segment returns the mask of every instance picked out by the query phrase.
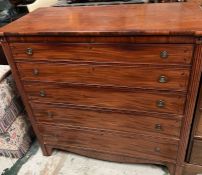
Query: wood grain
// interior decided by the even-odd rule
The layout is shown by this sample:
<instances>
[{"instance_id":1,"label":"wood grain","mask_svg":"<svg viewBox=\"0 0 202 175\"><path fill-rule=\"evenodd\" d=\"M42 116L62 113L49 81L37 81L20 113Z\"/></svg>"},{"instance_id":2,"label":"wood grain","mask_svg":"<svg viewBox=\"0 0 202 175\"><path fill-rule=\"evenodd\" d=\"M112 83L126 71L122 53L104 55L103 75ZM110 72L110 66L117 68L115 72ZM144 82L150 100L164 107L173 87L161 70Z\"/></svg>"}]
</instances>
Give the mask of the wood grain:
<instances>
[{"instance_id":1,"label":"wood grain","mask_svg":"<svg viewBox=\"0 0 202 175\"><path fill-rule=\"evenodd\" d=\"M112 130L133 133L144 133L150 135L155 135L161 137L170 137L179 138L180 133L181 121L180 119L161 118L158 116L153 115L153 116L134 113L135 114L121 114L117 112L111 112L96 110L90 110L79 108L72 108L65 106L60 105L60 107L56 105L41 104L35 103L31 103L31 104L37 123L40 124L46 123L58 126L72 126L80 128L88 128L98 130Z\"/></svg>"},{"instance_id":2,"label":"wood grain","mask_svg":"<svg viewBox=\"0 0 202 175\"><path fill-rule=\"evenodd\" d=\"M150 45L144 44L140 45L130 44L101 44L103 43L95 44L97 43L91 44L81 44L75 43L67 44L57 43L47 44L19 43L15 43L11 45L13 55L16 60L31 60L38 61L36 60L55 61L65 61L88 62L96 62L100 63L104 62L111 63L120 63L127 64L127 63L131 64L135 63L152 64L191 64L193 45L189 44L175 44L171 45L165 44L158 45L158 44L154 45ZM168 51L168 58L161 58L160 55L162 51ZM26 53L27 48L32 48L33 54L28 56Z\"/></svg>"},{"instance_id":3,"label":"wood grain","mask_svg":"<svg viewBox=\"0 0 202 175\"><path fill-rule=\"evenodd\" d=\"M42 133L44 139L44 143L50 145L54 145L57 149L57 145L62 146L67 146L79 148L88 148L89 150L93 150L97 151L106 152L116 153L128 156L145 157L147 153L147 159L152 159L161 160L169 162L174 162L176 158L177 145L178 141L170 139L157 139L149 137L142 135L133 134L129 135L129 134L125 135L120 133L112 132L99 132L87 130L77 129L69 127L61 127L59 128L54 126L48 125L38 125L41 133ZM159 148L157 152L157 148Z\"/></svg>"},{"instance_id":4,"label":"wood grain","mask_svg":"<svg viewBox=\"0 0 202 175\"><path fill-rule=\"evenodd\" d=\"M109 152L105 153L107 152L92 150L84 148L78 148L74 147L57 145L57 149L66 150L68 149L69 152L72 152L77 154L80 155L93 158L95 159L99 159L109 161L121 163L127 163L132 164L136 163L143 164L151 164L162 165L168 167L170 174L174 174L175 170L175 164L167 162L164 162L157 160L152 159L152 160L141 158L137 158L133 156L129 155L127 156L116 153L116 154ZM46 145L46 146L50 151L50 156L54 148L54 146L50 145Z\"/></svg>"},{"instance_id":5,"label":"wood grain","mask_svg":"<svg viewBox=\"0 0 202 175\"><path fill-rule=\"evenodd\" d=\"M190 163L190 159L193 159L193 157L196 157L192 154L196 154L196 148L198 144L196 143L197 139L198 139L202 140L202 110L201 112L202 104L202 85L200 81L200 87L198 95L197 103L194 115L193 123L192 125L192 129L189 141L188 151L187 152L186 161ZM201 162L198 164L202 164L202 160ZM195 145L194 147L193 149L193 145ZM199 151L200 153L200 150Z\"/></svg>"},{"instance_id":6,"label":"wood grain","mask_svg":"<svg viewBox=\"0 0 202 175\"><path fill-rule=\"evenodd\" d=\"M176 175L181 174L182 174L183 167L182 167L184 163L186 155L186 152L188 148L188 144L189 138L191 131L191 125L194 118L194 111L197 103L196 103L198 91L199 89L200 80L201 76L202 64L201 55L202 57L202 47L200 44L195 46L195 52L193 62L191 77L190 81L189 88L187 96L187 100L185 113L185 117L183 120L183 126L181 132L181 140L178 155L178 160L179 164L176 168Z\"/></svg>"},{"instance_id":7,"label":"wood grain","mask_svg":"<svg viewBox=\"0 0 202 175\"><path fill-rule=\"evenodd\" d=\"M53 7L47 8L41 8L26 16L4 27L0 31L0 33L8 36L29 35L27 36L40 35L46 35L51 36L55 35L78 36L85 35L98 36L137 35L193 35L202 36L202 21L201 17L202 13L201 9L197 4L191 3L157 3L155 4L143 4L139 5L135 4L126 5L112 6L102 6L80 7L69 7L57 8ZM54 25L55 22L58 25Z\"/></svg>"},{"instance_id":8,"label":"wood grain","mask_svg":"<svg viewBox=\"0 0 202 175\"><path fill-rule=\"evenodd\" d=\"M41 63L40 63L33 62L31 63L18 63L17 66L22 80L29 81L57 82L65 82L75 84L82 84L102 86L113 86L131 88L137 88L152 89L165 90L184 91L186 92L188 84L189 78L189 68L176 68L168 67L144 66L138 66L108 65L79 64L76 64ZM163 83L159 82L162 75L167 82Z\"/></svg>"},{"instance_id":9,"label":"wood grain","mask_svg":"<svg viewBox=\"0 0 202 175\"><path fill-rule=\"evenodd\" d=\"M96 88L88 87L85 88L76 86L69 86L66 84L58 84L36 83L25 83L24 87L28 97L32 101L37 101L53 103L65 103L77 105L82 106L92 106L101 108L118 109L134 111L150 111L167 113L180 114L184 114L184 109L185 97L181 95L175 94L168 94L164 93L162 94L136 90L132 92L128 91L124 91L111 89ZM157 107L157 102L161 100L165 101L165 107ZM40 95L40 91L44 92L45 95L42 98Z\"/></svg>"},{"instance_id":10,"label":"wood grain","mask_svg":"<svg viewBox=\"0 0 202 175\"><path fill-rule=\"evenodd\" d=\"M45 148L45 145L43 145L42 137L39 133L38 127L37 126L35 122L36 122L34 117L33 116L32 110L28 102L28 100L23 87L22 83L18 74L17 68L12 57L11 51L9 46L4 37L1 42L2 42L2 47L9 64L11 66L12 72L13 77L14 75L16 85L19 92L21 96L26 109L26 111L28 114L29 119L31 123L37 138L40 144L44 155L48 155L48 154Z\"/></svg>"}]
</instances>

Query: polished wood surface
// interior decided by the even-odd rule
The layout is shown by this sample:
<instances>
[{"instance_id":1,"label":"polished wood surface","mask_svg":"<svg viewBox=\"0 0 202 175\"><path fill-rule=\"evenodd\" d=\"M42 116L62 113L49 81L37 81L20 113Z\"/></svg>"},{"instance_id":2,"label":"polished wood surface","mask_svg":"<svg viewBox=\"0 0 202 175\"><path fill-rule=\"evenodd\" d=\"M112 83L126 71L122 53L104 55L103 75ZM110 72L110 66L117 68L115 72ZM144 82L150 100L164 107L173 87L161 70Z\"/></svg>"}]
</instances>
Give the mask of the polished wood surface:
<instances>
[{"instance_id":1,"label":"polished wood surface","mask_svg":"<svg viewBox=\"0 0 202 175\"><path fill-rule=\"evenodd\" d=\"M128 43L120 44L101 44L103 43L95 44L78 44L74 43L66 44L57 43L51 44L35 44L27 43L25 44L20 43L16 44L11 44L12 51L15 59L18 60L24 60L30 57L30 60L43 61L63 61L86 62L108 63L135 64L190 64L193 52L193 45L187 44L175 44L171 45L165 44L166 45L149 44L151 45L143 44L126 44ZM26 54L27 48L32 48L33 52L30 56ZM161 58L161 54L165 50L169 55L165 58ZM77 50L77 52L74 51Z\"/></svg>"},{"instance_id":2,"label":"polished wood surface","mask_svg":"<svg viewBox=\"0 0 202 175\"><path fill-rule=\"evenodd\" d=\"M97 86L123 87L126 88L139 88L150 89L167 90L184 91L186 92L188 84L189 76L190 71L189 68L175 68L151 66L146 66L144 67L135 65L133 66L115 65L111 65L108 63L103 65L87 64L68 64L62 63L58 64L52 63L35 63L18 63L17 66L20 74L23 81L63 82L66 82L74 84L85 84Z\"/></svg>"},{"instance_id":3,"label":"polished wood surface","mask_svg":"<svg viewBox=\"0 0 202 175\"><path fill-rule=\"evenodd\" d=\"M139 90L131 91L119 90L100 88L94 88L89 86L85 88L77 86L68 86L67 84L57 83L59 84L36 83L24 83L25 93L26 91L29 100L34 101L56 103L65 103L72 104L80 106L86 106L102 108L118 109L122 110L139 111L149 111L167 113L180 114L184 114L185 96L180 95L176 94L158 93L150 92ZM164 106L160 107L158 105L159 100L164 102Z\"/></svg>"},{"instance_id":4,"label":"polished wood surface","mask_svg":"<svg viewBox=\"0 0 202 175\"><path fill-rule=\"evenodd\" d=\"M38 124L57 124L57 126L72 126L80 128L93 128L96 130L103 130L122 131L130 133L143 133L151 135L162 136L166 137L171 136L174 138L179 138L180 134L181 118L177 118L172 116L165 115L164 117L158 115L153 114L152 117L147 114L141 114L136 113L132 114L114 112L101 109L87 109L83 108L83 109L73 106L68 106L70 107L59 105L61 106L46 104L31 103L36 120Z\"/></svg>"},{"instance_id":5,"label":"polished wood surface","mask_svg":"<svg viewBox=\"0 0 202 175\"><path fill-rule=\"evenodd\" d=\"M113 6L69 7L71 8L65 7L59 8L55 7L47 8L41 8L12 24L7 26L0 30L2 34L7 35L78 35L129 35L167 35L171 34L188 35L193 35L202 36L202 10L198 5L190 3L155 3L157 4L125 5ZM52 26L57 21L57 25ZM43 20L44 25L41 24ZM14 28L13 25L18 26Z\"/></svg>"},{"instance_id":6,"label":"polished wood surface","mask_svg":"<svg viewBox=\"0 0 202 175\"><path fill-rule=\"evenodd\" d=\"M197 5L186 3L174 3L170 4L128 5L95 7L52 8L40 9L6 27L1 30L3 48L10 64L19 90L22 96L31 121L42 148L44 155L51 155L53 148L61 149L87 156L111 161L136 163L152 163L166 165L172 175L183 175L183 169L196 101L201 74L202 58L202 41L201 37L202 25L200 16L202 12ZM42 24L35 16L41 16ZM54 21L58 21L58 25L52 25ZM13 29L12 25L19 26Z\"/></svg>"},{"instance_id":7,"label":"polished wood surface","mask_svg":"<svg viewBox=\"0 0 202 175\"><path fill-rule=\"evenodd\" d=\"M122 154L126 156L134 156L139 157L147 155L148 160L153 158L164 161L171 162L175 162L177 149L177 145L178 141L170 139L163 139L163 140L155 138L142 135L134 134L125 134L116 132L110 133L112 132L106 132L102 131L102 132L93 131L85 129L85 130L68 127L62 127L58 128L53 126L45 125L39 125L39 129L42 134L44 139L44 143L50 145L56 145L73 147L86 149L98 151L108 153L106 152L111 152L117 154Z\"/></svg>"}]
</instances>

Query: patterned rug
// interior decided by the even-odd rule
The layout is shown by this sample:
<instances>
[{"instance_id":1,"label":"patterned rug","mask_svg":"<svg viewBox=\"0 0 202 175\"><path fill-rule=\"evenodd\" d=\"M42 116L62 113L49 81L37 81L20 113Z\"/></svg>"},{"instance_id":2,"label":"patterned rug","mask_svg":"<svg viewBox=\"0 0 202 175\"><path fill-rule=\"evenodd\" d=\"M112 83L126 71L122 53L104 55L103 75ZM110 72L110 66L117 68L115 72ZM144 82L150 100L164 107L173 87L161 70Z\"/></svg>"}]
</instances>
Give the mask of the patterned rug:
<instances>
[{"instance_id":1,"label":"patterned rug","mask_svg":"<svg viewBox=\"0 0 202 175\"><path fill-rule=\"evenodd\" d=\"M10 67L7 65L0 65L0 156L12 157L19 158L23 156L26 153L30 146L31 141L29 133L30 129L30 126L26 119L28 115L21 113L24 109L24 107L22 103L18 92L16 86L15 82L10 71Z\"/></svg>"},{"instance_id":2,"label":"patterned rug","mask_svg":"<svg viewBox=\"0 0 202 175\"><path fill-rule=\"evenodd\" d=\"M15 83L11 74L9 74L10 70L5 68L7 68L7 66L3 66L3 67L0 66L1 70L0 68L0 134L3 133L5 133L23 109L24 108L22 104L16 87Z\"/></svg>"}]
</instances>

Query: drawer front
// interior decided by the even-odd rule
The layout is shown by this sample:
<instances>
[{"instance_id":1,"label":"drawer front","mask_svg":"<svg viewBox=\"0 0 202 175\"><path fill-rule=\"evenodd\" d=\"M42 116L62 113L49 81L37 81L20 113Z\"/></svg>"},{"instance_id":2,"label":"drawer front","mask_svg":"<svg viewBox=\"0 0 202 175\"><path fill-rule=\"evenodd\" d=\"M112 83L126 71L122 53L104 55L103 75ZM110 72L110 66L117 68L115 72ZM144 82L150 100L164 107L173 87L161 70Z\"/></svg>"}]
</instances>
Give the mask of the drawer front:
<instances>
[{"instance_id":1,"label":"drawer front","mask_svg":"<svg viewBox=\"0 0 202 175\"><path fill-rule=\"evenodd\" d=\"M75 83L96 85L107 86L114 86L143 88L163 90L171 90L186 91L187 89L189 77L189 69L184 69L164 68L144 66L145 67L131 66L121 66L103 65L81 64L54 64L28 63L18 63L17 66L20 73L21 79L29 81L29 80L62 82Z\"/></svg>"},{"instance_id":2,"label":"drawer front","mask_svg":"<svg viewBox=\"0 0 202 175\"><path fill-rule=\"evenodd\" d=\"M149 134L155 134L160 136L164 135L174 137L180 137L180 131L181 121L176 119L160 118L154 115L145 115L135 114L133 115L129 114L125 114L113 112L97 110L92 110L73 108L69 108L65 106L61 106L49 105L45 104L31 103L34 115L38 124L43 123L51 124L59 126L73 126L77 127L97 129L106 130L114 130L127 132L132 133L137 133L139 132Z\"/></svg>"},{"instance_id":3,"label":"drawer front","mask_svg":"<svg viewBox=\"0 0 202 175\"><path fill-rule=\"evenodd\" d=\"M195 139L193 143L193 145L190 159L190 163L195 164L202 165L202 140L199 140Z\"/></svg>"},{"instance_id":4,"label":"drawer front","mask_svg":"<svg viewBox=\"0 0 202 175\"><path fill-rule=\"evenodd\" d=\"M66 127L57 127L49 125L38 125L40 133L43 135L44 144L64 147L71 147L82 148L109 153L113 153L121 155L133 156L138 157L150 159L156 159L169 161L173 162L176 158L178 145L178 140L153 138L149 136L140 135L136 134L131 135L127 134L124 135L120 133L114 132L95 131L84 129L86 130Z\"/></svg>"},{"instance_id":5,"label":"drawer front","mask_svg":"<svg viewBox=\"0 0 202 175\"><path fill-rule=\"evenodd\" d=\"M170 113L179 114L184 114L184 107L185 97L180 95L174 94L162 94L152 93L145 91L140 91L136 90L132 92L120 90L119 91L112 89L97 88L87 87L69 86L66 84L51 84L29 83L24 84L29 100L35 100L43 102L56 103L66 103L78 105L82 106L86 106L115 109L136 111L140 110L141 111L149 111Z\"/></svg>"},{"instance_id":6,"label":"drawer front","mask_svg":"<svg viewBox=\"0 0 202 175\"><path fill-rule=\"evenodd\" d=\"M60 61L97 62L102 62L125 63L131 63L166 64L190 64L192 59L193 45L189 44L149 44L151 45L143 44L138 45L134 44L75 44L77 43L65 44L58 43L50 44L44 44L22 43L15 43L10 45L15 60L24 60L22 59L30 60L39 60Z\"/></svg>"}]
</instances>

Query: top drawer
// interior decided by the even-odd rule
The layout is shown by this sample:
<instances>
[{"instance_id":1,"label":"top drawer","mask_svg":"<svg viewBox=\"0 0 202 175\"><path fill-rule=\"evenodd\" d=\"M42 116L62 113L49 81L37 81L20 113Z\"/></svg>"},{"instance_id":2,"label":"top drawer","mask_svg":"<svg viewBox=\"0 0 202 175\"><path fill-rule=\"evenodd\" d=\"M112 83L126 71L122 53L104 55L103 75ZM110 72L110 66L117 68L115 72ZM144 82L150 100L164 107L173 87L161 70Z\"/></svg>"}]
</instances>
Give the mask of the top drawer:
<instances>
[{"instance_id":1,"label":"top drawer","mask_svg":"<svg viewBox=\"0 0 202 175\"><path fill-rule=\"evenodd\" d=\"M15 60L28 60L61 61L72 61L85 62L120 63L133 64L131 63L155 64L190 64L191 62L193 47L193 45L189 44L80 44L72 43L68 44L60 43L44 44L22 43L14 43L10 45Z\"/></svg>"}]
</instances>

